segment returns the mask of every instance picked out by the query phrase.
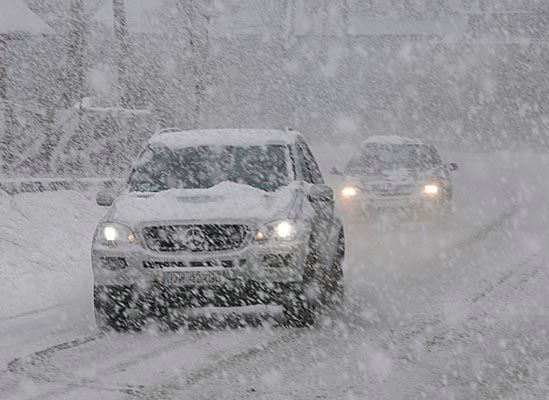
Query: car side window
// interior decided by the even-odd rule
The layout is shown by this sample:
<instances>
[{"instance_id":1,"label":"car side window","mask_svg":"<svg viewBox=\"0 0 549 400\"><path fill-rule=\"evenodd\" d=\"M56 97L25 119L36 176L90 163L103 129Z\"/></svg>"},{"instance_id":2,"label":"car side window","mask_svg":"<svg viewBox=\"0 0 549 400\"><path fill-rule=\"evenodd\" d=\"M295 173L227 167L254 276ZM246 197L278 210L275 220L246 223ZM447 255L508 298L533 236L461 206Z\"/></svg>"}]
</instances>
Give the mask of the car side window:
<instances>
[{"instance_id":1,"label":"car side window","mask_svg":"<svg viewBox=\"0 0 549 400\"><path fill-rule=\"evenodd\" d=\"M300 144L296 145L297 153L297 157L296 164L299 164L302 172L303 178L304 181L309 183L313 182L308 169L305 163L303 150Z\"/></svg>"},{"instance_id":2,"label":"car side window","mask_svg":"<svg viewBox=\"0 0 549 400\"><path fill-rule=\"evenodd\" d=\"M305 181L309 183L316 184L323 184L324 182L321 172L315 159L307 145L304 143L298 143L297 147L300 154L300 161L302 164L302 168L304 176Z\"/></svg>"},{"instance_id":3,"label":"car side window","mask_svg":"<svg viewBox=\"0 0 549 400\"><path fill-rule=\"evenodd\" d=\"M439 165L443 164L442 163L442 161L438 152L433 146L429 146L429 147L434 164Z\"/></svg>"}]
</instances>

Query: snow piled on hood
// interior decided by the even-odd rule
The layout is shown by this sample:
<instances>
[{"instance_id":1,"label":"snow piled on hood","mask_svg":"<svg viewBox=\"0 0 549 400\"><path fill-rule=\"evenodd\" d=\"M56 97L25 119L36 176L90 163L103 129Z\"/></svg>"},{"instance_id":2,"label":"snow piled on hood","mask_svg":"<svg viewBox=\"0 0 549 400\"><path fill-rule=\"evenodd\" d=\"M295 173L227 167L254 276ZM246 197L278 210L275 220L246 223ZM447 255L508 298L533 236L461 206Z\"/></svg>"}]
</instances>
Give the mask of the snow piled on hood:
<instances>
[{"instance_id":1,"label":"snow piled on hood","mask_svg":"<svg viewBox=\"0 0 549 400\"><path fill-rule=\"evenodd\" d=\"M121 196L115 203L107 219L133 225L145 222L162 221L188 221L253 220L266 221L285 217L295 197L295 193L298 185L294 182L271 193L246 185L230 182L224 182L207 189L173 189L153 194L143 194L131 193Z\"/></svg>"}]
</instances>

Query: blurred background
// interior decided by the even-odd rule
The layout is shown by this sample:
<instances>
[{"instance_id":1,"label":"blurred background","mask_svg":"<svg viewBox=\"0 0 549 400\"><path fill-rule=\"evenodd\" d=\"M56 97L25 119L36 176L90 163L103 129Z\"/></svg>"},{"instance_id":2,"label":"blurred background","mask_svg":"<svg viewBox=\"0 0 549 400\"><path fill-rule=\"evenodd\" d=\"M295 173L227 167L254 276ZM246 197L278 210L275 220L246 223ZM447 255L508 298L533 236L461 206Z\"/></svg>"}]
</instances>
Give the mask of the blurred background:
<instances>
[{"instance_id":1,"label":"blurred background","mask_svg":"<svg viewBox=\"0 0 549 400\"><path fill-rule=\"evenodd\" d=\"M148 137L159 127L176 126L183 129L223 127L292 127L305 134L312 143L327 148L338 143L356 143L366 136L390 134L421 137L451 151L547 150L549 121L548 78L549 1L540 0L231 0L0 0L0 97L0 178L120 176Z\"/></svg>"}]
</instances>

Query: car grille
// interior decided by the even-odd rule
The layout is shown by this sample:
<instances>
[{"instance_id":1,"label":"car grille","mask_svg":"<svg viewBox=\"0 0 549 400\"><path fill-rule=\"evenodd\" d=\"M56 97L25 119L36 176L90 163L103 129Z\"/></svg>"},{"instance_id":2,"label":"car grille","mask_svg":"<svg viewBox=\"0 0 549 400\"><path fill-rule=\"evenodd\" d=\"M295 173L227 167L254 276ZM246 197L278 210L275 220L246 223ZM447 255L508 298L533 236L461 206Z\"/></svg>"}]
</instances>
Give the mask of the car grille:
<instances>
[{"instance_id":1,"label":"car grille","mask_svg":"<svg viewBox=\"0 0 549 400\"><path fill-rule=\"evenodd\" d=\"M145 261L142 266L147 269L155 269L178 268L193 268L214 267L233 268L237 266L242 267L246 262L246 259L232 260L208 261Z\"/></svg>"},{"instance_id":2,"label":"car grille","mask_svg":"<svg viewBox=\"0 0 549 400\"><path fill-rule=\"evenodd\" d=\"M408 196L413 194L415 188L414 185L408 184L394 184L396 185L388 184L379 184L371 186L372 193L377 196L383 197L398 196Z\"/></svg>"},{"instance_id":3,"label":"car grille","mask_svg":"<svg viewBox=\"0 0 549 400\"><path fill-rule=\"evenodd\" d=\"M241 248L249 238L250 229L247 225L229 224L206 224L202 225L178 225L156 226L148 226L143 229L143 235L146 245L150 250L162 252L183 252L194 253L224 251L235 250Z\"/></svg>"}]
</instances>

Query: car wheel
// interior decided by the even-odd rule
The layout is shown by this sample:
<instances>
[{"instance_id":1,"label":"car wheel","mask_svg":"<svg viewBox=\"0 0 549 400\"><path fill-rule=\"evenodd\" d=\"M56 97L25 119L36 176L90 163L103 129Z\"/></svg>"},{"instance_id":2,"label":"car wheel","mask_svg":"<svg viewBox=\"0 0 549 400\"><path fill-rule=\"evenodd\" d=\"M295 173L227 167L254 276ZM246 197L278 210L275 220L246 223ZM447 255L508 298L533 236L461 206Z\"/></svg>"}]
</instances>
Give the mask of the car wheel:
<instances>
[{"instance_id":1,"label":"car wheel","mask_svg":"<svg viewBox=\"0 0 549 400\"><path fill-rule=\"evenodd\" d=\"M291 326L304 327L311 326L314 324L316 315L315 310L316 309L315 305L305 299L300 298L296 298L295 301L290 302L283 305L283 312L287 323Z\"/></svg>"},{"instance_id":2,"label":"car wheel","mask_svg":"<svg viewBox=\"0 0 549 400\"><path fill-rule=\"evenodd\" d=\"M431 213L431 218L434 223L444 226L447 226L451 222L453 214L454 209L452 200L444 199L444 201L440 204L438 208Z\"/></svg>"},{"instance_id":3,"label":"car wheel","mask_svg":"<svg viewBox=\"0 0 549 400\"><path fill-rule=\"evenodd\" d=\"M368 222L368 214L366 210L359 204L349 204L347 205L343 205L339 206L340 213L341 217L345 224L355 224L359 223L359 224Z\"/></svg>"},{"instance_id":4,"label":"car wheel","mask_svg":"<svg viewBox=\"0 0 549 400\"><path fill-rule=\"evenodd\" d=\"M137 331L141 329L142 324L136 321L131 320L126 316L124 312L116 312L118 313L111 312L107 313L102 309L95 309L95 318L97 329L101 332L115 331L118 332L125 332L131 330Z\"/></svg>"},{"instance_id":5,"label":"car wheel","mask_svg":"<svg viewBox=\"0 0 549 400\"><path fill-rule=\"evenodd\" d=\"M324 303L327 305L338 305L342 303L344 298L344 286L343 265L345 257L345 238L343 230L339 234L336 251L331 268L327 276L324 295L325 299Z\"/></svg>"},{"instance_id":6,"label":"car wheel","mask_svg":"<svg viewBox=\"0 0 549 400\"><path fill-rule=\"evenodd\" d=\"M128 314L129 308L124 299L114 299L108 296L102 296L99 294L95 294L94 299L94 306L96 326L100 332L111 331L123 332L131 330L134 331L138 331L142 329L144 322L144 320L140 318L130 318Z\"/></svg>"}]
</instances>

